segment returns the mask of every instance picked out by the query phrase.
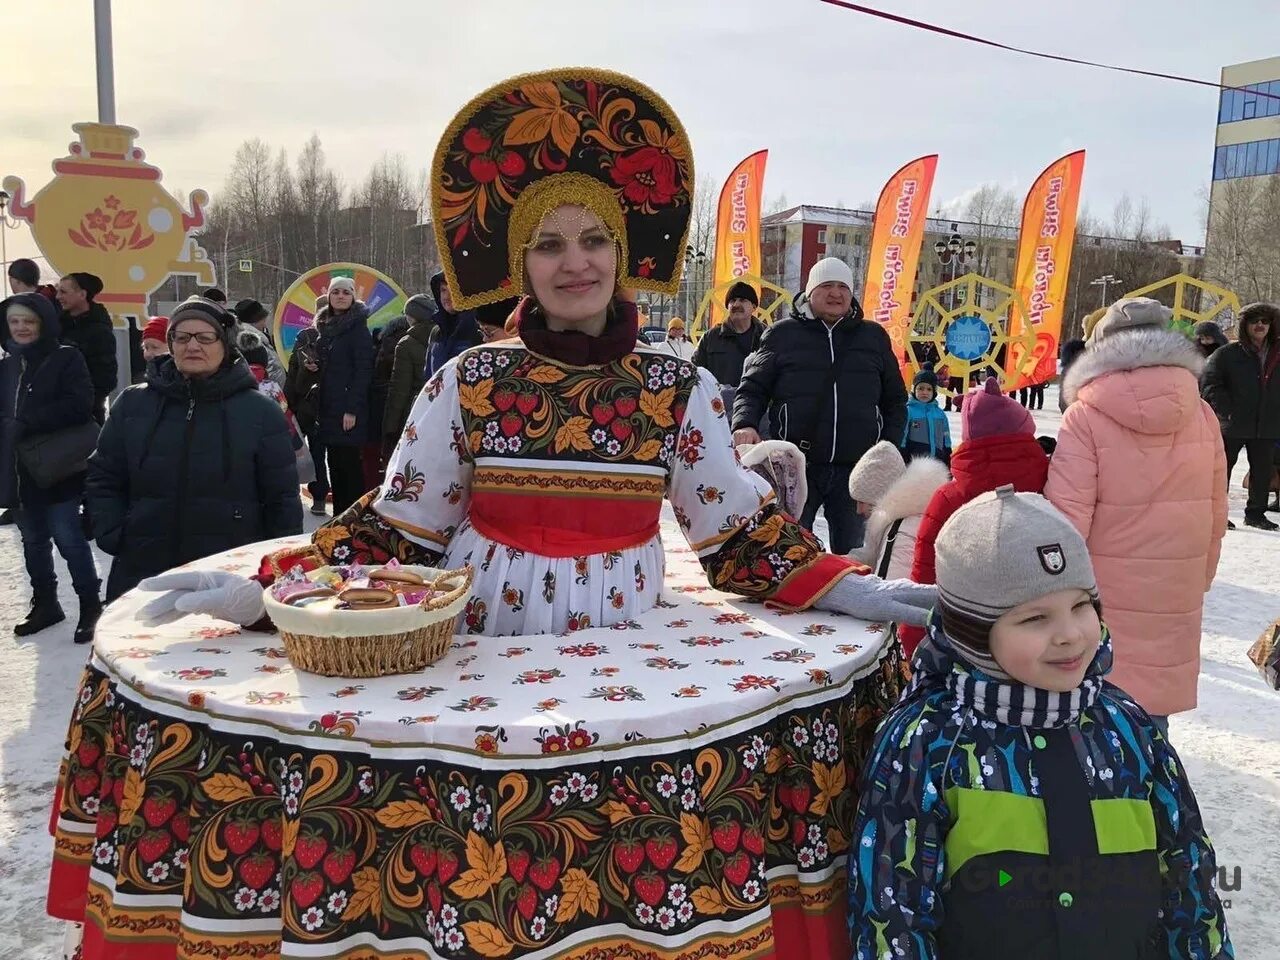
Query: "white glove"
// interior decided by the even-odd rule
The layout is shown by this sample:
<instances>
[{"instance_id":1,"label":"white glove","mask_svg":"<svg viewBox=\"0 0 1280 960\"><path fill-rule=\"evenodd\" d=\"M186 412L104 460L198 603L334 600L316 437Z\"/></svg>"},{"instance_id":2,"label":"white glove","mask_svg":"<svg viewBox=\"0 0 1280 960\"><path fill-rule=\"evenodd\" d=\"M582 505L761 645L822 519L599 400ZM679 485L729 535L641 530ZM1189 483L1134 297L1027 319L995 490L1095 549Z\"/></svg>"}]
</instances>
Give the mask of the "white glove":
<instances>
[{"instance_id":1,"label":"white glove","mask_svg":"<svg viewBox=\"0 0 1280 960\"><path fill-rule=\"evenodd\" d=\"M168 591L142 607L138 615L147 626L157 626L172 622L188 614L201 614L247 626L261 619L265 612L262 585L248 578L223 571L179 571L144 579L138 588L147 591Z\"/></svg>"},{"instance_id":2,"label":"white glove","mask_svg":"<svg viewBox=\"0 0 1280 960\"><path fill-rule=\"evenodd\" d=\"M864 620L875 622L895 622L918 626L926 625L930 611L937 598L937 586L917 584L907 579L883 580L873 575L848 574L844 577L823 597L814 604L816 609L842 613Z\"/></svg>"}]
</instances>

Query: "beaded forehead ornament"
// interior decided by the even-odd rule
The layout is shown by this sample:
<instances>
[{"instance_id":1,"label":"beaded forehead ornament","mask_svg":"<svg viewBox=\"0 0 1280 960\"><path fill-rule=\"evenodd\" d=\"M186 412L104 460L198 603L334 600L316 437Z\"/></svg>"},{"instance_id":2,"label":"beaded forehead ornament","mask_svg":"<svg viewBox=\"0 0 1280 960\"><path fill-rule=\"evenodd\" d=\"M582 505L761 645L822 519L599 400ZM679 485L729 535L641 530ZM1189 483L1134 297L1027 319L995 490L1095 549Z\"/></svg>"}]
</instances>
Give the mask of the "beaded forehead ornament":
<instances>
[{"instance_id":1,"label":"beaded forehead ornament","mask_svg":"<svg viewBox=\"0 0 1280 960\"><path fill-rule=\"evenodd\" d=\"M455 117L438 146L433 160L433 227L455 309L469 309L524 293L524 257L535 232L549 213L566 203L589 208L619 244L617 280L623 287L673 293L678 289L690 218L694 171L687 135L669 106L653 91L625 75L595 69L566 69L514 77L478 95Z\"/></svg>"}]
</instances>

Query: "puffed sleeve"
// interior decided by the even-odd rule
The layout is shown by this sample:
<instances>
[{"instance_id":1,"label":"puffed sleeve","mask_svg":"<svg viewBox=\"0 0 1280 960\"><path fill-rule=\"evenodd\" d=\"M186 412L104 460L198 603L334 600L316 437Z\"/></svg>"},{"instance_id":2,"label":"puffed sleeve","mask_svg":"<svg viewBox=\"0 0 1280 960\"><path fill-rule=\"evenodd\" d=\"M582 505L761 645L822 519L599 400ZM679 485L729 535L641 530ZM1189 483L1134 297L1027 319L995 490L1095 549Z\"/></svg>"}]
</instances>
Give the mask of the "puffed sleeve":
<instances>
[{"instance_id":1,"label":"puffed sleeve","mask_svg":"<svg viewBox=\"0 0 1280 960\"><path fill-rule=\"evenodd\" d=\"M733 445L720 390L709 372L699 368L679 432L669 479L668 497L687 540L698 555L713 587L793 609L808 609L847 574L868 574L869 568L847 558L826 553L817 539L778 507L774 493L763 478L742 466Z\"/></svg>"},{"instance_id":2,"label":"puffed sleeve","mask_svg":"<svg viewBox=\"0 0 1280 960\"><path fill-rule=\"evenodd\" d=\"M440 559L467 512L472 487L473 459L462 425L456 362L449 362L428 381L414 403L398 443L389 460L383 484L363 497L344 513L314 533L313 542L326 561L378 563L394 558L405 563L433 565Z\"/></svg>"}]
</instances>

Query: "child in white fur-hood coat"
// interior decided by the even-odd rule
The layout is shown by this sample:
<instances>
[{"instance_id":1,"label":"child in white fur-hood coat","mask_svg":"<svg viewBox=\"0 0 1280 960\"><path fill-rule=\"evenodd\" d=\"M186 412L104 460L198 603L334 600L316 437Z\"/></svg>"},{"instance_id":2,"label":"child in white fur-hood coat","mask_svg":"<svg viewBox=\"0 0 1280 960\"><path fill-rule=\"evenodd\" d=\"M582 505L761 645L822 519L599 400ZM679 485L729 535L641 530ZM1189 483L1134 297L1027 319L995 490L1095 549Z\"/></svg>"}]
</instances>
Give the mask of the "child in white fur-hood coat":
<instances>
[{"instance_id":1,"label":"child in white fur-hood coat","mask_svg":"<svg viewBox=\"0 0 1280 960\"><path fill-rule=\"evenodd\" d=\"M881 441L870 449L856 465L850 476L849 487L851 496L856 502L859 514L867 518L864 546L853 551L849 557L870 566L880 576L893 579L909 578L915 549L916 531L933 493L951 477L946 464L929 457L920 457L905 465L897 447L888 441Z\"/></svg>"}]
</instances>

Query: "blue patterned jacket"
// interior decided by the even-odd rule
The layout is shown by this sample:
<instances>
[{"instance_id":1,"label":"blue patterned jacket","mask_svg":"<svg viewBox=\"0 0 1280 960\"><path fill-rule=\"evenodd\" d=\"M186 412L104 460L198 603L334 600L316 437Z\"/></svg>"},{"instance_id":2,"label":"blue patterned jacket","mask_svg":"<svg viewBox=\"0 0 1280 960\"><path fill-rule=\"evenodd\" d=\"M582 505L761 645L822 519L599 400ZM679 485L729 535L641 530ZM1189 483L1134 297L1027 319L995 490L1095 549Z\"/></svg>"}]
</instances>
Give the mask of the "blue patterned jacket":
<instances>
[{"instance_id":1,"label":"blue patterned jacket","mask_svg":"<svg viewBox=\"0 0 1280 960\"><path fill-rule=\"evenodd\" d=\"M993 957L1194 960L1234 957L1216 890L1214 854L1181 762L1145 712L1121 690L1102 680L1112 661L1107 634L1079 689L1057 695L987 676L960 659L941 630L936 613L927 637L915 654L913 686L882 724L867 769L849 853L849 927L857 960Z\"/></svg>"}]
</instances>

